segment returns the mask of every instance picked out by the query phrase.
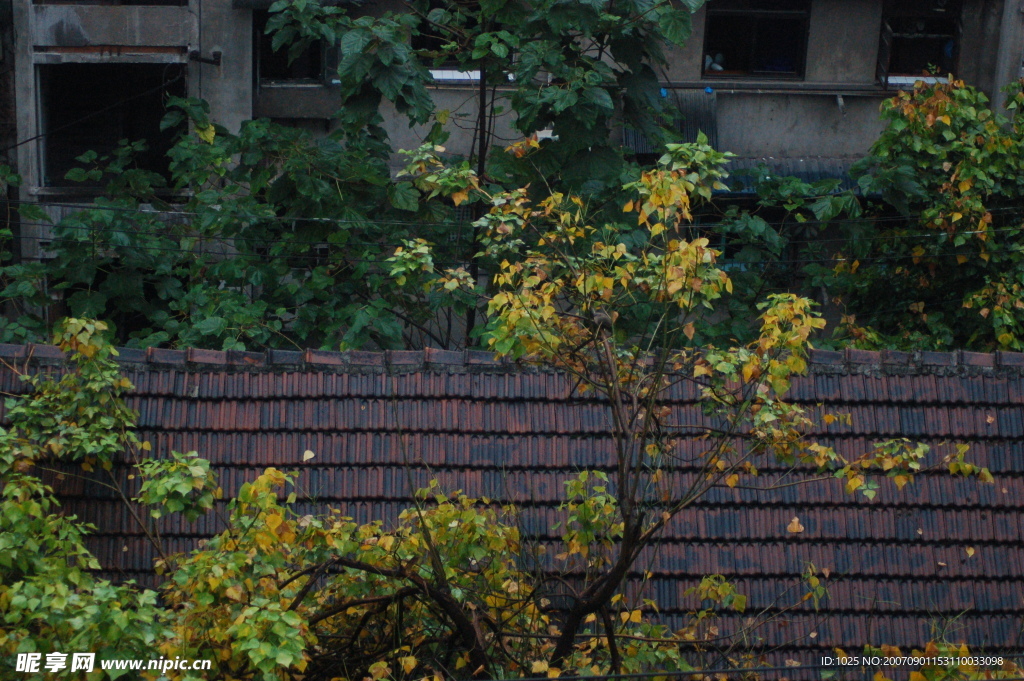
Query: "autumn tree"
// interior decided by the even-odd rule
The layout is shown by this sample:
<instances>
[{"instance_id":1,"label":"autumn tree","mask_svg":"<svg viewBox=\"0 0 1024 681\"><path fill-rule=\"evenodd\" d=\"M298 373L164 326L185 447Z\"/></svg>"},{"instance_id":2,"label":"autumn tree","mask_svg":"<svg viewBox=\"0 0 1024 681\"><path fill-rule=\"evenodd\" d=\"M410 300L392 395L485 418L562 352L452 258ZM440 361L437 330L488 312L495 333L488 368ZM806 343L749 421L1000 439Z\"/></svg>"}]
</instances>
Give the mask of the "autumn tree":
<instances>
[{"instance_id":1,"label":"autumn tree","mask_svg":"<svg viewBox=\"0 0 1024 681\"><path fill-rule=\"evenodd\" d=\"M886 127L866 158L855 169L864 195L881 197L867 211L881 219L864 223L830 266L809 266L809 274L845 309L848 340L869 347L1004 349L1018 351L1024 348L1024 302L1020 244L1024 222L1020 207L1024 189L1022 166L1024 135L1022 82L1007 86L1007 118L989 108L986 95L953 76L947 82L917 83L911 90L899 92L881 106Z\"/></svg>"},{"instance_id":2,"label":"autumn tree","mask_svg":"<svg viewBox=\"0 0 1024 681\"><path fill-rule=\"evenodd\" d=\"M725 179L724 156L701 143L671 146L659 166L625 188L636 229L593 222L582 198L556 193L535 201L526 189L493 193L466 167L447 168L430 147L415 154L406 175L418 190L485 204L481 241L501 264L489 294L464 269L435 267L429 243L411 242L393 255L390 271L399 285L487 296L488 344L496 353L560 369L607 409L614 452L612 470L585 470L566 481L557 549L541 554L521 535L516 509L433 486L420 491L395 522L357 523L335 511L320 516L297 512L292 474L270 468L217 510L218 488L207 463L192 452L152 461L132 434L135 416L123 403L127 382L118 376L101 324L70 320L56 338L77 366L59 381L37 381L33 398L11 411L12 428L4 431L4 535L31 547L51 523L75 523L49 515L41 499L50 499L32 469L77 462L101 475L117 460L134 466L137 488L125 489L107 476L161 556L157 569L165 578L159 608L152 593L108 585L80 573L94 564L73 534L56 534L58 544L45 552L47 569L5 564L0 597L13 608L2 644L8 652L47 649L61 633L36 623L64 606L21 595L30 585L45 590L66 570L68 551L82 563L65 599L108 599L88 612L126 624L137 616L152 624L140 638L164 654L209 660L225 679L470 678L688 670L719 645L705 639L716 608L746 609L745 595L717 574L691 586L707 606L688 626L674 632L657 623L641 589L629 589L638 561L671 521L716 485L734 486L772 461L836 477L849 492L872 496L882 477L901 487L931 463L928 448L904 441L887 442L852 460L805 438L809 416L783 399L791 377L805 370L810 335L822 325L809 301L790 295L771 296L762 303L758 338L749 345L711 346L697 342L731 283L706 239L690 230L692 212ZM187 555L169 555L152 523L156 517L223 511L224 530ZM694 424L667 406L668 394L681 382L699 388L706 419ZM93 631L74 629L83 646L111 655L101 624ZM967 463L961 450L944 459L960 473L990 480L989 472ZM821 598L825 585L810 571L806 599Z\"/></svg>"}]
</instances>

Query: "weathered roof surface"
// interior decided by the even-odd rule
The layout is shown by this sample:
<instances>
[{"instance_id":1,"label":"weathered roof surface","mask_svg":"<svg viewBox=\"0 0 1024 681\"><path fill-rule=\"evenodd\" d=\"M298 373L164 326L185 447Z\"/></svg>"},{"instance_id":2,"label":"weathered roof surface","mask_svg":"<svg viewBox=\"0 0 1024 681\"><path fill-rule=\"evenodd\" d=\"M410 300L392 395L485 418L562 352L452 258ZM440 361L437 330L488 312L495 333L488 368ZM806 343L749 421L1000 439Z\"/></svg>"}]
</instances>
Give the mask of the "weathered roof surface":
<instances>
[{"instance_id":1,"label":"weathered roof surface","mask_svg":"<svg viewBox=\"0 0 1024 681\"><path fill-rule=\"evenodd\" d=\"M969 460L990 467L997 481L991 486L928 472L900 492L885 484L874 501L844 494L838 483L792 485L769 493L748 489L717 488L671 525L663 543L643 565L654 573L650 594L673 625L698 604L683 592L705 574L722 572L749 596L748 612L723 621L723 629L734 628L753 612L794 604L805 591L798 580L808 561L831 571L831 593L818 612L804 602L755 635L808 663L811 648L886 643L909 647L942 636L980 648L1010 650L1020 641L1024 603L1024 355L1011 353L877 353L849 350L844 353L814 352L810 375L794 381L791 400L852 415L852 426L837 422L823 428L819 439L851 455L879 440L903 435L939 447L944 440L971 443ZM140 412L139 435L153 444L156 453L195 450L213 462L229 495L268 466L300 470L301 512L334 505L362 521L393 518L409 499L411 490L436 476L446 488L521 503L526 529L543 539L550 537L564 480L578 469L607 467L611 461L608 417L601 403L578 396L564 376L494 362L489 354L435 351L374 353L272 352L268 355L198 350L124 350L121 357L127 376L137 386L131 404ZM150 579L152 552L108 488L71 476L57 483L67 509L100 528L90 544L107 570L122 577ZM190 525L180 518L166 518L162 530L172 549L186 550L216 529L212 515ZM36 367L61 361L55 347L0 346L0 359ZM681 387L671 397L676 407L700 418L695 394ZM9 370L0 379L6 393L25 390ZM786 530L795 516L806 529L797 535ZM765 480L782 471L765 465ZM310 462L301 458L307 448L317 454Z\"/></svg>"}]
</instances>

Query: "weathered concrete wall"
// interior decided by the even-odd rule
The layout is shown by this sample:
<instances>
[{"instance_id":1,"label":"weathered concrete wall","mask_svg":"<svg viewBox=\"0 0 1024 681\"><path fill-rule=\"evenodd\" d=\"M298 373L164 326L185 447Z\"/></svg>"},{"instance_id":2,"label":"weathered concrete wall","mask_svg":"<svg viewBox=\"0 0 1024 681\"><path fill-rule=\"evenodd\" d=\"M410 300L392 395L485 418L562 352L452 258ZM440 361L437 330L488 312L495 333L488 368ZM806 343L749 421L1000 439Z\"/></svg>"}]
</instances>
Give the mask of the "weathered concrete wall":
<instances>
[{"instance_id":1,"label":"weathered concrete wall","mask_svg":"<svg viewBox=\"0 0 1024 681\"><path fill-rule=\"evenodd\" d=\"M195 24L189 7L73 5L31 5L31 23L32 41L35 46L162 46L187 46L194 40Z\"/></svg>"},{"instance_id":2,"label":"weathered concrete wall","mask_svg":"<svg viewBox=\"0 0 1024 681\"><path fill-rule=\"evenodd\" d=\"M264 116L301 121L328 120L337 108L337 94L327 85L254 86L252 78L253 41L251 9L233 9L232 0L194 0L186 7L34 4L29 0L14 0L14 24L17 28L17 123L19 140L37 134L37 121L34 64L73 61L185 61L188 51L198 51L205 59L220 51L220 65L189 63L189 93L209 100L214 118L233 129L248 118ZM857 155L865 151L880 129L877 111L880 100L888 94L874 81L883 0L813 0L810 18L805 77L799 81L702 79L701 71L706 9L693 16L693 36L686 45L671 52L668 65L660 75L670 87L693 88L713 87L718 93L718 122L721 147L743 155ZM1010 11L1005 0L965 0L959 75L989 92L1021 71L1024 30L1007 30L1007 16L1024 24L1024 15ZM440 84L433 93L438 109L449 109L450 151L469 154L476 111L476 96L471 84ZM409 128L405 121L386 108L387 127L397 147L417 147L428 128ZM30 185L37 176L38 155L31 144L19 156ZM496 144L518 138L508 112L494 130ZM370 14L403 10L399 0L381 0L367 4L360 12ZM120 50L90 51L93 46L118 46Z\"/></svg>"},{"instance_id":3,"label":"weathered concrete wall","mask_svg":"<svg viewBox=\"0 0 1024 681\"><path fill-rule=\"evenodd\" d=\"M477 116L477 98L475 89L471 86L456 87L450 86L432 90L431 95L438 110L449 110L448 122L442 127L451 135L445 144L446 150L450 153L468 157L471 153ZM384 113L386 127L396 149L413 149L421 145L430 129L430 125L409 127L406 121L393 114L385 106ZM491 140L492 145L504 146L523 137L511 127L514 119L507 101L500 98L500 92L496 105L503 108L504 112L497 117Z\"/></svg>"},{"instance_id":4,"label":"weathered concrete wall","mask_svg":"<svg viewBox=\"0 0 1024 681\"><path fill-rule=\"evenodd\" d=\"M276 84L259 86L253 116L277 119L302 120L311 119L330 120L341 105L337 89L329 86L298 84ZM445 146L450 153L467 156L471 154L474 136L474 128L477 117L477 93L473 84L439 86L430 90L437 111L448 111L448 119L443 127L450 136ZM409 126L407 118L398 114L389 102L383 102L381 113L385 121L384 125L395 149L413 149L421 145L433 124ZM523 137L511 127L514 119L507 101L502 98L500 91L496 105L504 110L495 120L492 143L500 146ZM397 155L392 161L397 168L405 164L405 158Z\"/></svg>"},{"instance_id":5,"label":"weathered concrete wall","mask_svg":"<svg viewBox=\"0 0 1024 681\"><path fill-rule=\"evenodd\" d=\"M690 38L683 47L673 47L668 50L667 57L668 64L664 72L660 75L669 82L695 82L701 80L701 75L706 14L706 7L702 7L691 18L692 29Z\"/></svg>"},{"instance_id":6,"label":"weathered concrete wall","mask_svg":"<svg viewBox=\"0 0 1024 681\"><path fill-rule=\"evenodd\" d=\"M192 10L198 14L200 28L194 47L203 57L208 58L215 52L221 52L221 65L193 62L190 67L189 86L190 94L208 100L213 118L230 130L237 130L241 122L253 118L253 90L252 63L253 57L252 10L233 9L231 0L191 0Z\"/></svg>"},{"instance_id":7,"label":"weathered concrete wall","mask_svg":"<svg viewBox=\"0 0 1024 681\"><path fill-rule=\"evenodd\" d=\"M882 0L818 0L812 4L809 28L805 82L814 82L872 85L875 77L882 12Z\"/></svg>"},{"instance_id":8,"label":"weathered concrete wall","mask_svg":"<svg viewBox=\"0 0 1024 681\"><path fill-rule=\"evenodd\" d=\"M797 80L701 78L706 6L694 16L692 38L684 48L673 50L665 76L673 86L685 88L712 87L718 92L718 120L720 147L743 156L855 156L865 153L882 128L877 112L882 99L893 94L875 81L884 0L814 0L810 13L805 78ZM962 37L959 53L959 76L990 94L1014 77L1012 68L1006 67L1003 75L997 67L1000 56L1019 66L1024 47L1024 30L1001 40L1001 24L1005 35L1004 0L964 0Z\"/></svg>"},{"instance_id":9,"label":"weathered concrete wall","mask_svg":"<svg viewBox=\"0 0 1024 681\"><path fill-rule=\"evenodd\" d=\"M836 95L814 95L795 93L760 94L752 92L720 93L718 97L718 117L720 148L745 157L776 156L781 157L820 156L846 157L863 155L881 131L882 125L878 113L881 97L844 97L844 108L840 107Z\"/></svg>"},{"instance_id":10,"label":"weathered concrete wall","mask_svg":"<svg viewBox=\"0 0 1024 681\"><path fill-rule=\"evenodd\" d=\"M1000 46L1000 26L1005 0L966 0L962 20L962 35L957 76L970 84L982 88L991 98L998 89L1007 83L994 72ZM1012 3L1020 0L1008 0Z\"/></svg>"}]
</instances>

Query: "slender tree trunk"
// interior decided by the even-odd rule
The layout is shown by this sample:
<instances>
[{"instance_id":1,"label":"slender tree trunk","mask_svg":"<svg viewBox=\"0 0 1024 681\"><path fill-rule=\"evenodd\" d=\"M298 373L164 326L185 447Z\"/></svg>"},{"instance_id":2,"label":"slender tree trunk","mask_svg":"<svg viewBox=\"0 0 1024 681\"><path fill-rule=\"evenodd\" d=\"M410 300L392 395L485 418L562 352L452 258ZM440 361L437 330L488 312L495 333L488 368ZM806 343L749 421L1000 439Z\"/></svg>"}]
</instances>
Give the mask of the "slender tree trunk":
<instances>
[{"instance_id":1,"label":"slender tree trunk","mask_svg":"<svg viewBox=\"0 0 1024 681\"><path fill-rule=\"evenodd\" d=\"M485 174L487 154L489 143L487 81L485 65L481 63L479 72L478 91L478 112L477 129L475 138L478 144L477 155L477 177L483 179ZM479 264L475 256L479 249L480 228L474 225L472 231L472 236L467 255L470 265L470 274L475 285L478 281L479 273ZM474 304L468 309L466 319L466 346L470 344L470 333L476 324L476 308ZM483 216L485 208L483 204L474 204L473 214L474 222Z\"/></svg>"}]
</instances>

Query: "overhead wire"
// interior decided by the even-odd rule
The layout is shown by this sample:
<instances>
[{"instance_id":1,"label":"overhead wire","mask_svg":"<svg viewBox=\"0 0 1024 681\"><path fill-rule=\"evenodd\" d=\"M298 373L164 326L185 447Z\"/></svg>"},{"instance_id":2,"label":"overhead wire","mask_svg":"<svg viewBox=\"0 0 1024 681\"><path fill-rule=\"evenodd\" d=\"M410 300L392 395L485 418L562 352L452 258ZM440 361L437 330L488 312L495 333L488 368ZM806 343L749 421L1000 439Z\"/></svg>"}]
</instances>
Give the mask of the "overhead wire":
<instances>
[{"instance_id":1,"label":"overhead wire","mask_svg":"<svg viewBox=\"0 0 1024 681\"><path fill-rule=\"evenodd\" d=\"M5 153L24 145L77 125L109 111L113 110L125 104L164 89L185 77L185 69L183 65L178 75L169 81L164 81L160 85L132 95L105 107L87 114L75 120L15 143L7 147L0 149L0 153Z\"/></svg>"},{"instance_id":2,"label":"overhead wire","mask_svg":"<svg viewBox=\"0 0 1024 681\"><path fill-rule=\"evenodd\" d=\"M61 228L70 231L83 231L96 233L156 236L194 239L200 242L216 243L233 242L248 242L263 245L309 246L320 247L377 246L386 249L396 248L400 245L377 241L348 240L340 243L325 239L313 240L269 238L256 235L230 235L174 234L164 230L120 229L115 227L95 225L66 225ZM764 264L818 264L850 261L854 258L844 256L820 258L785 258L750 260L727 259L722 263L737 266ZM964 257L956 252L918 255L870 256L864 258L864 262L885 262L916 257L923 260L939 258ZM12 238L51 242L61 237L18 235ZM417 223L374 221L351 221L360 225L417 224ZM430 225L464 227L469 223L459 222L438 222ZM25 226L54 227L51 223L21 221ZM177 249L161 247L165 250L194 253L195 249L183 248ZM298 257L302 254L280 254L280 257ZM1020 231L1020 228L1006 228L998 231ZM142 245L134 245L139 248L150 249L157 247ZM145 211L151 215L160 213Z\"/></svg>"},{"instance_id":3,"label":"overhead wire","mask_svg":"<svg viewBox=\"0 0 1024 681\"><path fill-rule=\"evenodd\" d=\"M412 226L439 226L468 224L472 221L447 220L443 221L318 217L240 214L236 216L225 215L238 221L247 220L268 222L372 225L377 224ZM135 213L149 216L158 215L198 217L207 215L196 211L176 210L161 210L80 203L10 200L11 204L103 211ZM801 226L828 225L852 223L861 224L908 222L926 217L920 213L907 215L852 218L839 218L831 220L806 220L801 222L763 221L770 226L776 227L797 225ZM1003 207L987 210L991 213L1024 218L1024 208L1012 207ZM904 235L892 235L858 238L858 241L866 241L921 237L921 233ZM787 239L787 243L814 243L841 240L835 238L797 240ZM712 227L723 223L719 222L693 223L692 228ZM1019 227L994 228L985 232L1008 232L1023 229ZM949 236L946 232L936 231L935 236ZM967 230L960 233L978 233L978 230Z\"/></svg>"},{"instance_id":4,"label":"overhead wire","mask_svg":"<svg viewBox=\"0 0 1024 681\"><path fill-rule=\"evenodd\" d=\"M226 239L219 237L196 237L196 246L191 248L144 244L116 245L104 244L100 247L107 250L130 248L143 252L150 251L161 253L174 253L211 256L227 258L240 258L261 261L302 260L322 262L326 259L324 255L313 253L290 253L266 254L242 251L227 251L216 249L216 245L225 245ZM390 258L363 258L346 256L335 262L356 262L381 264L390 262ZM23 241L52 242L60 239L31 235L11 235L5 238ZM131 234L132 232L101 227L96 228L82 227L73 229L84 229L97 232ZM350 243L335 244L315 241L316 245L342 248L354 244ZM464 265L464 261L440 261L435 264L443 266ZM23 258L43 262L53 261L53 257L39 257ZM26 223L30 226L48 226L48 223ZM274 243L292 244L285 239ZM380 245L372 242L367 242L363 245Z\"/></svg>"}]
</instances>

